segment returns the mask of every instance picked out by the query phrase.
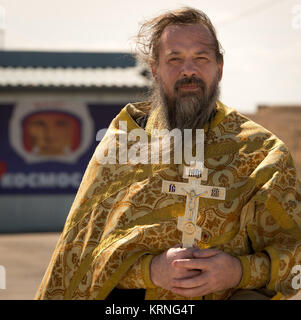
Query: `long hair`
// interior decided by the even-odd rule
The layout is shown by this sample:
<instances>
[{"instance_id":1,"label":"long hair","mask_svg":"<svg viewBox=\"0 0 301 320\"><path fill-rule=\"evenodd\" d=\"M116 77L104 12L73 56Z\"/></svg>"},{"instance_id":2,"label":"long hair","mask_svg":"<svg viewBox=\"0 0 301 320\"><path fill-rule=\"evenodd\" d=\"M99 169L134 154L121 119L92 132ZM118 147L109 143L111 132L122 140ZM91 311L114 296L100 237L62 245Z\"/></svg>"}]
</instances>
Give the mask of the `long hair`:
<instances>
[{"instance_id":1,"label":"long hair","mask_svg":"<svg viewBox=\"0 0 301 320\"><path fill-rule=\"evenodd\" d=\"M136 58L142 63L149 67L153 64L157 65L159 53L159 44L161 36L165 28L170 25L182 25L201 24L207 27L213 38L213 48L215 52L217 62L220 63L223 61L223 50L217 38L216 31L208 16L203 11L188 7L183 7L183 8L167 12L146 22L142 25L136 38Z\"/></svg>"}]
</instances>

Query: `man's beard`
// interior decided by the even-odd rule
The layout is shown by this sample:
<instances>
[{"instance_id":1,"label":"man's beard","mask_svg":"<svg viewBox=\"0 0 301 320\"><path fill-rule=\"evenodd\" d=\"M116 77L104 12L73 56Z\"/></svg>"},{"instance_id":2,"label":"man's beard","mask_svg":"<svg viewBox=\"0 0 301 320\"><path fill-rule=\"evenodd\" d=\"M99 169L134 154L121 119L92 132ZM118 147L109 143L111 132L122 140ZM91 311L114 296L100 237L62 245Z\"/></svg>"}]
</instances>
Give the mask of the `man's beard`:
<instances>
[{"instance_id":1,"label":"man's beard","mask_svg":"<svg viewBox=\"0 0 301 320\"><path fill-rule=\"evenodd\" d=\"M177 128L181 130L188 129L203 128L210 119L216 106L216 101L218 100L220 91L219 86L219 72L217 72L214 80L210 87L208 88L203 80L195 77L185 78L176 82L174 88L174 96L170 97L165 93L161 81L154 87L151 98L152 104L152 111L159 106L162 106L162 120L166 128L170 130ZM179 94L179 87L182 85L187 85L189 84L194 84L198 86L202 92L190 92L180 95Z\"/></svg>"}]
</instances>

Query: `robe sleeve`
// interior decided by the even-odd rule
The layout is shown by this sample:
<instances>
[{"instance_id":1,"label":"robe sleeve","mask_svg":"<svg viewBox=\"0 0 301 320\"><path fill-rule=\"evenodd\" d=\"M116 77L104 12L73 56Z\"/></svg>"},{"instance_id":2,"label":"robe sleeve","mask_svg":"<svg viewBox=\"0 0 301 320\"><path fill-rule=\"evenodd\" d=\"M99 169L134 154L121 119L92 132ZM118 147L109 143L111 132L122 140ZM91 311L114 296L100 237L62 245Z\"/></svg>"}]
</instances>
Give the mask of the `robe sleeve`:
<instances>
[{"instance_id":1,"label":"robe sleeve","mask_svg":"<svg viewBox=\"0 0 301 320\"><path fill-rule=\"evenodd\" d=\"M297 293L297 289L293 289L292 282L293 278L292 269L295 265L301 265L301 188L292 159L287 149L277 149L272 152L272 157L270 157L271 165L263 166L263 171L257 175L272 172L267 180L256 194L253 217L246 226L248 237L250 241L252 254L237 257L240 259L243 269L243 275L239 287L245 289L254 289L265 288L272 291L279 292L285 296Z\"/></svg>"},{"instance_id":2,"label":"robe sleeve","mask_svg":"<svg viewBox=\"0 0 301 320\"><path fill-rule=\"evenodd\" d=\"M152 283L150 275L150 265L151 261L154 256L150 254L146 254L139 258L136 262L125 275L120 281L117 286L118 288L123 289L138 289L145 288L143 289L155 288L156 286Z\"/></svg>"},{"instance_id":3,"label":"robe sleeve","mask_svg":"<svg viewBox=\"0 0 301 320\"><path fill-rule=\"evenodd\" d=\"M270 274L269 270L271 265L269 257L265 253L261 252L255 254L243 256L238 256L241 263L243 272L241 280L237 288L246 289L257 289L265 287L269 279Z\"/></svg>"}]
</instances>

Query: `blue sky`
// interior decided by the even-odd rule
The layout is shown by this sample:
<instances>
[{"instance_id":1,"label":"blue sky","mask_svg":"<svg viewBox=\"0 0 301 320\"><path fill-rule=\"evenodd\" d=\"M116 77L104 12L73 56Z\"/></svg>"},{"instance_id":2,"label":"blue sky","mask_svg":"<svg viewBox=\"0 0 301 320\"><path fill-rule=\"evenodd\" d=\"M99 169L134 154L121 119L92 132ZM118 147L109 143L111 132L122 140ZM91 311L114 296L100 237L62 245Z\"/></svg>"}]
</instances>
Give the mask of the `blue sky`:
<instances>
[{"instance_id":1,"label":"blue sky","mask_svg":"<svg viewBox=\"0 0 301 320\"><path fill-rule=\"evenodd\" d=\"M140 23L166 10L186 6L193 6L206 12L216 27L219 39L225 51L225 63L222 83L221 100L226 104L244 112L254 112L258 104L301 104L301 0L210 0L196 1L154 0L150 1L132 0L123 1L83 0L0 0L0 6L4 7L6 12L4 43L4 50L41 50L62 51L66 50L79 51L130 51L134 46L132 39L137 33Z\"/></svg>"}]
</instances>

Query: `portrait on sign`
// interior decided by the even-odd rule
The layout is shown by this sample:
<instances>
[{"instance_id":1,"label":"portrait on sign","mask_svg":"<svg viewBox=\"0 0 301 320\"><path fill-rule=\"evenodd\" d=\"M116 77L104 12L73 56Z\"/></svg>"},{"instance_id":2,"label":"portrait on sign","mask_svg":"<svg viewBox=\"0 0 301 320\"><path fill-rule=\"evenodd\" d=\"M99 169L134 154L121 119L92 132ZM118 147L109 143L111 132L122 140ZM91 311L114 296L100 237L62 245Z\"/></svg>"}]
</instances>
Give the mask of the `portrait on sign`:
<instances>
[{"instance_id":1,"label":"portrait on sign","mask_svg":"<svg viewBox=\"0 0 301 320\"><path fill-rule=\"evenodd\" d=\"M76 102L37 100L35 101L23 101L16 105L10 122L9 131L10 144L14 149L26 162L31 163L50 161L56 161L70 163L75 162L90 146L93 140L93 135L94 125L89 113L86 109L86 105Z\"/></svg>"},{"instance_id":2,"label":"portrait on sign","mask_svg":"<svg viewBox=\"0 0 301 320\"><path fill-rule=\"evenodd\" d=\"M76 150L79 146L81 138L81 123L79 119L73 115L64 112L52 111L45 111L31 114L24 119L22 129L24 148L29 152L39 156L57 156L68 155Z\"/></svg>"}]
</instances>

